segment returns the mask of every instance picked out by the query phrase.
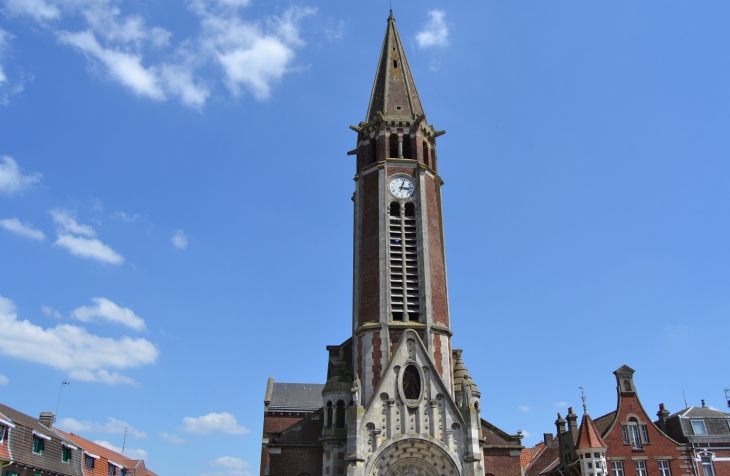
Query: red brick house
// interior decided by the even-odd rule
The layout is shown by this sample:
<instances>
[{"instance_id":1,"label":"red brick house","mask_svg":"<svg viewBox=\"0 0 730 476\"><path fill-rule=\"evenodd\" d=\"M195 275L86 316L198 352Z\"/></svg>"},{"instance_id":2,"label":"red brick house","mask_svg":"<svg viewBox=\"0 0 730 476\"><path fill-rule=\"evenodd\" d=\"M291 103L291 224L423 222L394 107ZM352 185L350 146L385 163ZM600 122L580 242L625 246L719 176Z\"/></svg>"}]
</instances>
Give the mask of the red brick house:
<instances>
[{"instance_id":1,"label":"red brick house","mask_svg":"<svg viewBox=\"0 0 730 476\"><path fill-rule=\"evenodd\" d=\"M674 439L686 445L692 462L692 471L695 476L730 476L730 414L707 407L703 399L701 407L692 406L671 415L662 405L658 414L659 420L655 423Z\"/></svg>"},{"instance_id":2,"label":"red brick house","mask_svg":"<svg viewBox=\"0 0 730 476\"><path fill-rule=\"evenodd\" d=\"M635 371L627 366L623 366L614 372L617 384L617 406L615 410L593 420L589 416L585 407L580 429L577 423L578 417L570 407L565 419L559 413L556 421L557 437L546 446L552 448L553 453L542 450L546 457L533 459L525 469L526 476L689 476L701 476L694 471L685 445L669 436L648 414L639 400L633 377ZM551 462L546 461L556 454Z\"/></svg>"}]
</instances>

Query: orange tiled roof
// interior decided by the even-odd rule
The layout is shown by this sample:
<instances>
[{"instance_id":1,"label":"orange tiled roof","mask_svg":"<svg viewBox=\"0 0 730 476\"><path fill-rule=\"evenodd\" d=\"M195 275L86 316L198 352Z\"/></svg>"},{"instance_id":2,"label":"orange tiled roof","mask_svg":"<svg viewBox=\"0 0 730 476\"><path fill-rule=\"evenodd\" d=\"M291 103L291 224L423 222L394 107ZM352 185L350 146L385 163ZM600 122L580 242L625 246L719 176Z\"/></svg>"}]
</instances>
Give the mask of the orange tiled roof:
<instances>
[{"instance_id":1,"label":"orange tiled roof","mask_svg":"<svg viewBox=\"0 0 730 476\"><path fill-rule=\"evenodd\" d=\"M72 433L67 433L54 428L56 432L60 433L74 442L85 451L98 455L107 460L110 460L131 469L135 464L133 460L105 447L81 437Z\"/></svg>"},{"instance_id":2,"label":"orange tiled roof","mask_svg":"<svg viewBox=\"0 0 730 476\"><path fill-rule=\"evenodd\" d=\"M523 469L527 467L539 454L545 446L545 442L539 442L535 447L529 448L524 448L521 453L520 458L520 464Z\"/></svg>"},{"instance_id":3,"label":"orange tiled roof","mask_svg":"<svg viewBox=\"0 0 730 476\"><path fill-rule=\"evenodd\" d=\"M593 422L587 413L583 416L578 434L577 443L576 447L579 449L594 448L607 448L607 446L598 433Z\"/></svg>"}]
</instances>

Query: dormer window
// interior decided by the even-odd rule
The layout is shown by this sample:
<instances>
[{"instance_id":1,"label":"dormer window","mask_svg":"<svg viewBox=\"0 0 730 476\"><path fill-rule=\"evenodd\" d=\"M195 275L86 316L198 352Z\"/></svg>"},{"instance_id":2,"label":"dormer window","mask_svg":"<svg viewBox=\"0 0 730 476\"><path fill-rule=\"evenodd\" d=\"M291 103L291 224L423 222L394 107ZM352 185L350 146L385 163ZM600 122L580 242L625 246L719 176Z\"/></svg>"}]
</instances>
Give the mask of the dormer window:
<instances>
[{"instance_id":1,"label":"dormer window","mask_svg":"<svg viewBox=\"0 0 730 476\"><path fill-rule=\"evenodd\" d=\"M708 434L706 429L705 422L702 420L691 420L691 424L694 436L695 435L699 435L704 436Z\"/></svg>"},{"instance_id":2,"label":"dormer window","mask_svg":"<svg viewBox=\"0 0 730 476\"><path fill-rule=\"evenodd\" d=\"M45 440L34 434L33 439L33 443L32 452L35 454L41 455L43 453Z\"/></svg>"},{"instance_id":3,"label":"dormer window","mask_svg":"<svg viewBox=\"0 0 730 476\"><path fill-rule=\"evenodd\" d=\"M7 431L7 426L2 424L0 424L0 444L3 443L6 437Z\"/></svg>"}]
</instances>

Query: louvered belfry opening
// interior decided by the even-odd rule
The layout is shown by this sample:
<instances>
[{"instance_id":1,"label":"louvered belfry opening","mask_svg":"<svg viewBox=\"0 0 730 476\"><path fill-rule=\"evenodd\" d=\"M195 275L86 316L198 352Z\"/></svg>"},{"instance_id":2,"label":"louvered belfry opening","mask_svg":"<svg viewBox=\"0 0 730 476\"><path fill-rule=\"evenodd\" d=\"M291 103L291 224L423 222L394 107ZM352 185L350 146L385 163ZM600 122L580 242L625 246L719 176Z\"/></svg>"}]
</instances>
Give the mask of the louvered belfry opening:
<instances>
[{"instance_id":1,"label":"louvered belfry opening","mask_svg":"<svg viewBox=\"0 0 730 476\"><path fill-rule=\"evenodd\" d=\"M400 202L391 202L389 212L390 297L392 320L397 321L419 321L420 309L419 280L417 246L417 234L415 212L415 207L413 203L407 201L402 207Z\"/></svg>"}]
</instances>

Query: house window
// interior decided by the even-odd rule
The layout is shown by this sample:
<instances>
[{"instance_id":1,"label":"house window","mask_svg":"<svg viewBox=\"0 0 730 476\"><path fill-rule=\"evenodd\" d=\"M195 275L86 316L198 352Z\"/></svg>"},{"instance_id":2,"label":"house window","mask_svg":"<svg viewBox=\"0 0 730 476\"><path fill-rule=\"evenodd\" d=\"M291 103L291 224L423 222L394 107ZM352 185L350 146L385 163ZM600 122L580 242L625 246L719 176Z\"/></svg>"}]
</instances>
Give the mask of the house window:
<instances>
[{"instance_id":1,"label":"house window","mask_svg":"<svg viewBox=\"0 0 730 476\"><path fill-rule=\"evenodd\" d=\"M5 438L7 431L7 426L5 425L0 425L0 443L2 443L5 439Z\"/></svg>"},{"instance_id":2,"label":"house window","mask_svg":"<svg viewBox=\"0 0 730 476\"><path fill-rule=\"evenodd\" d=\"M85 457L85 467L88 469L93 469L94 467L94 458L91 457L87 455Z\"/></svg>"},{"instance_id":3,"label":"house window","mask_svg":"<svg viewBox=\"0 0 730 476\"><path fill-rule=\"evenodd\" d=\"M704 475L705 476L715 476L712 460L709 456L705 457L701 457L701 463Z\"/></svg>"},{"instance_id":4,"label":"house window","mask_svg":"<svg viewBox=\"0 0 730 476\"><path fill-rule=\"evenodd\" d=\"M67 463L69 463L71 459L71 448L68 448L64 446L62 448L62 462Z\"/></svg>"},{"instance_id":5,"label":"house window","mask_svg":"<svg viewBox=\"0 0 730 476\"><path fill-rule=\"evenodd\" d=\"M43 453L45 440L39 437L34 435L33 438L33 450L32 448L33 453L41 455Z\"/></svg>"},{"instance_id":6,"label":"house window","mask_svg":"<svg viewBox=\"0 0 730 476\"><path fill-rule=\"evenodd\" d=\"M647 476L647 472L646 463L645 461L636 461L635 464L636 468L637 476Z\"/></svg>"},{"instance_id":7,"label":"house window","mask_svg":"<svg viewBox=\"0 0 730 476\"><path fill-rule=\"evenodd\" d=\"M612 476L624 476L623 462L619 461L614 461L612 462L611 463L611 472Z\"/></svg>"},{"instance_id":8,"label":"house window","mask_svg":"<svg viewBox=\"0 0 730 476\"><path fill-rule=\"evenodd\" d=\"M659 476L671 476L671 474L670 465L668 460L660 460L658 461L659 471Z\"/></svg>"},{"instance_id":9,"label":"house window","mask_svg":"<svg viewBox=\"0 0 730 476\"><path fill-rule=\"evenodd\" d=\"M5 476L19 476L17 472L10 471L6 471L5 474Z\"/></svg>"},{"instance_id":10,"label":"house window","mask_svg":"<svg viewBox=\"0 0 730 476\"><path fill-rule=\"evenodd\" d=\"M645 424L640 424L634 417L628 421L630 422L623 424L623 430L624 444L631 444L634 449L642 449L644 444L649 443L647 428Z\"/></svg>"},{"instance_id":11,"label":"house window","mask_svg":"<svg viewBox=\"0 0 730 476\"><path fill-rule=\"evenodd\" d=\"M707 431L704 420L692 420L691 423L692 428L694 436L695 435L707 435Z\"/></svg>"},{"instance_id":12,"label":"house window","mask_svg":"<svg viewBox=\"0 0 730 476\"><path fill-rule=\"evenodd\" d=\"M109 463L108 466L108 476L116 476L117 472L117 467Z\"/></svg>"}]
</instances>

